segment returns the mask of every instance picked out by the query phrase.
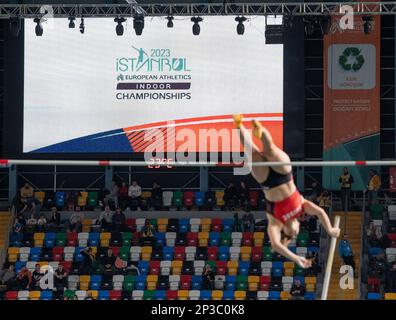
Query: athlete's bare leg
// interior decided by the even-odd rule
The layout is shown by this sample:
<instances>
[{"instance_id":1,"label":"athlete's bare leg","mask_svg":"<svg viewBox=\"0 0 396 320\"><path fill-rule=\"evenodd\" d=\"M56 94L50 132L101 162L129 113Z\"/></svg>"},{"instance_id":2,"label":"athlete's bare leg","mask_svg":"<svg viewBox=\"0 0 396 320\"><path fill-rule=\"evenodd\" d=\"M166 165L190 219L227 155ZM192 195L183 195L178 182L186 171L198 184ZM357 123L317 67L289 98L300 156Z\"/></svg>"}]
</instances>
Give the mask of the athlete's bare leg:
<instances>
[{"instance_id":1,"label":"athlete's bare leg","mask_svg":"<svg viewBox=\"0 0 396 320\"><path fill-rule=\"evenodd\" d=\"M256 120L252 120L254 126L253 135L262 140L264 148L263 154L267 161L280 162L290 162L290 157L282 150L276 146L269 131L264 127L263 127L261 123ZM289 173L292 169L290 165L285 165L283 166L278 166L274 167L274 170L280 173Z\"/></svg>"},{"instance_id":2,"label":"athlete's bare leg","mask_svg":"<svg viewBox=\"0 0 396 320\"><path fill-rule=\"evenodd\" d=\"M252 162L262 162L266 160L262 155L258 147L254 143L252 137L250 133L242 123L242 115L234 115L233 118L236 126L239 130L241 142L244 148L246 157L247 157L247 161ZM261 167L256 166L252 166L252 174L255 179L260 183L264 182L267 179L269 170L268 171L268 167L260 166ZM250 158L250 154L249 150L251 150L251 160Z\"/></svg>"},{"instance_id":3,"label":"athlete's bare leg","mask_svg":"<svg viewBox=\"0 0 396 320\"><path fill-rule=\"evenodd\" d=\"M338 237L340 233L340 229L338 228L334 228L331 223L329 218L325 211L323 209L312 202L308 200L304 199L303 204L303 208L305 213L311 216L317 216L320 222L325 229L328 234L332 237Z\"/></svg>"}]
</instances>

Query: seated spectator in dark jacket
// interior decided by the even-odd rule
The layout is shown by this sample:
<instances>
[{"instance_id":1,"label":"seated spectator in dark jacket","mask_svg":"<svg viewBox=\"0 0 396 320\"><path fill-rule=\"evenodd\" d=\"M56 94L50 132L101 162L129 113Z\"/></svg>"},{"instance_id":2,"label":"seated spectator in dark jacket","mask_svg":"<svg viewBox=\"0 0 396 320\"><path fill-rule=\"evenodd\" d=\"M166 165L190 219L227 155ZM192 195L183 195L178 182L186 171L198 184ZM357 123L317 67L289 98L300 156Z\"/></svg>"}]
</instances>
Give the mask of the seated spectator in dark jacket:
<instances>
[{"instance_id":1,"label":"seated spectator in dark jacket","mask_svg":"<svg viewBox=\"0 0 396 320\"><path fill-rule=\"evenodd\" d=\"M106 255L103 258L101 262L103 266L103 273L105 277L106 275L107 280L111 279L113 275L115 266L116 257L115 257L111 248L110 247L107 251Z\"/></svg>"},{"instance_id":2,"label":"seated spectator in dark jacket","mask_svg":"<svg viewBox=\"0 0 396 320\"><path fill-rule=\"evenodd\" d=\"M387 275L387 281L386 285L387 289L387 292L391 292L396 293L396 261L393 261L390 265Z\"/></svg>"},{"instance_id":3,"label":"seated spectator in dark jacket","mask_svg":"<svg viewBox=\"0 0 396 320\"><path fill-rule=\"evenodd\" d=\"M16 278L16 285L19 291L22 290L29 290L30 286L32 282L32 275L30 271L25 267L23 267L18 274Z\"/></svg>"},{"instance_id":4,"label":"seated spectator in dark jacket","mask_svg":"<svg viewBox=\"0 0 396 320\"><path fill-rule=\"evenodd\" d=\"M32 187L28 183L24 183L26 184L20 189L20 201L22 204L22 208L20 212L22 213L28 211L33 211L37 218L40 212L41 206L41 205L40 201L34 198L34 191Z\"/></svg>"},{"instance_id":5,"label":"seated spectator in dark jacket","mask_svg":"<svg viewBox=\"0 0 396 320\"><path fill-rule=\"evenodd\" d=\"M47 221L44 215L45 214L41 214L38 220L37 221L37 231L40 232L45 232L45 231L47 227Z\"/></svg>"},{"instance_id":6,"label":"seated spectator in dark jacket","mask_svg":"<svg viewBox=\"0 0 396 320\"><path fill-rule=\"evenodd\" d=\"M32 274L31 290L40 290L40 281L44 274L42 273L40 269L40 265L38 264L36 264L35 267L35 269Z\"/></svg>"},{"instance_id":7,"label":"seated spectator in dark jacket","mask_svg":"<svg viewBox=\"0 0 396 320\"><path fill-rule=\"evenodd\" d=\"M250 211L246 213L242 216L242 222L243 232L254 232L254 224L255 222L253 214Z\"/></svg>"},{"instance_id":8,"label":"seated spectator in dark jacket","mask_svg":"<svg viewBox=\"0 0 396 320\"><path fill-rule=\"evenodd\" d=\"M202 274L202 289L205 290L213 290L214 286L214 282L215 276L213 271L212 270L210 265L208 264L206 264Z\"/></svg>"},{"instance_id":9,"label":"seated spectator in dark jacket","mask_svg":"<svg viewBox=\"0 0 396 320\"><path fill-rule=\"evenodd\" d=\"M27 220L25 228L26 232L32 232L36 231L37 224L37 220L34 215L35 214L31 214L29 219Z\"/></svg>"},{"instance_id":10,"label":"seated spectator in dark jacket","mask_svg":"<svg viewBox=\"0 0 396 320\"><path fill-rule=\"evenodd\" d=\"M305 288L301 283L301 281L297 279L298 280L295 280L290 291L290 293L292 297L293 300L303 300L305 295Z\"/></svg>"},{"instance_id":11,"label":"seated spectator in dark jacket","mask_svg":"<svg viewBox=\"0 0 396 320\"><path fill-rule=\"evenodd\" d=\"M60 214L58 210L54 205L51 209L51 218L49 221L49 228L52 230L58 230L61 224L61 218Z\"/></svg>"},{"instance_id":12,"label":"seated spectator in dark jacket","mask_svg":"<svg viewBox=\"0 0 396 320\"><path fill-rule=\"evenodd\" d=\"M319 273L321 272L321 267L318 260L318 254L312 251L307 254L306 259L311 260L311 267L306 270L306 274L308 275L315 276Z\"/></svg>"},{"instance_id":13,"label":"seated spectator in dark jacket","mask_svg":"<svg viewBox=\"0 0 396 320\"><path fill-rule=\"evenodd\" d=\"M7 288L7 290L12 290L12 287L14 283L16 275L13 264L10 264L7 269L1 270L0 273L0 284L6 286Z\"/></svg>"},{"instance_id":14,"label":"seated spectator in dark jacket","mask_svg":"<svg viewBox=\"0 0 396 320\"><path fill-rule=\"evenodd\" d=\"M370 276L384 279L386 271L386 259L385 254L382 252L377 255L371 258L370 257L369 266L369 274Z\"/></svg>"},{"instance_id":15,"label":"seated spectator in dark jacket","mask_svg":"<svg viewBox=\"0 0 396 320\"><path fill-rule=\"evenodd\" d=\"M94 255L91 247L87 247L80 252L83 256L83 260L80 265L80 273L83 274L89 274L92 268L93 263L95 260L95 255Z\"/></svg>"},{"instance_id":16,"label":"seated spectator in dark jacket","mask_svg":"<svg viewBox=\"0 0 396 320\"><path fill-rule=\"evenodd\" d=\"M67 230L69 232L81 232L82 226L82 221L83 219L80 207L77 206L75 210L70 217Z\"/></svg>"},{"instance_id":17,"label":"seated spectator in dark jacket","mask_svg":"<svg viewBox=\"0 0 396 320\"><path fill-rule=\"evenodd\" d=\"M13 246L20 247L23 239L23 227L18 218L15 218L14 224L13 227L13 231L11 235L11 245Z\"/></svg>"},{"instance_id":18,"label":"seated spectator in dark jacket","mask_svg":"<svg viewBox=\"0 0 396 320\"><path fill-rule=\"evenodd\" d=\"M237 200L238 196L237 195L237 190L233 183L229 183L229 184L224 191L224 194L223 199L226 205L229 201L233 201Z\"/></svg>"},{"instance_id":19,"label":"seated spectator in dark jacket","mask_svg":"<svg viewBox=\"0 0 396 320\"><path fill-rule=\"evenodd\" d=\"M240 183L240 187L238 191L239 192L239 196L240 204L243 208L247 209L249 206L249 194L250 190L249 189L243 181Z\"/></svg>"},{"instance_id":20,"label":"seated spectator in dark jacket","mask_svg":"<svg viewBox=\"0 0 396 320\"><path fill-rule=\"evenodd\" d=\"M63 292L64 289L67 285L67 278L68 274L66 270L62 267L64 266L60 264L54 273L54 287L55 287L57 292Z\"/></svg>"},{"instance_id":21,"label":"seated spectator in dark jacket","mask_svg":"<svg viewBox=\"0 0 396 320\"><path fill-rule=\"evenodd\" d=\"M311 193L308 198L310 200L316 204L318 204L318 200L323 191L323 189L319 182L315 181L313 181L311 187L312 185L312 189Z\"/></svg>"},{"instance_id":22,"label":"seated spectator in dark jacket","mask_svg":"<svg viewBox=\"0 0 396 320\"><path fill-rule=\"evenodd\" d=\"M125 223L126 218L124 214L121 210L120 208L116 208L115 212L112 217L112 228L114 232L120 232L125 231L127 227Z\"/></svg>"},{"instance_id":23,"label":"seated spectator in dark jacket","mask_svg":"<svg viewBox=\"0 0 396 320\"><path fill-rule=\"evenodd\" d=\"M156 245L155 244L156 239L155 238L155 233L156 233L155 229L151 224L149 219L147 219L145 220L145 224L143 227L141 231L141 236L140 241L141 245L144 245L148 243L152 246Z\"/></svg>"},{"instance_id":24,"label":"seated spectator in dark jacket","mask_svg":"<svg viewBox=\"0 0 396 320\"><path fill-rule=\"evenodd\" d=\"M119 195L119 200L118 200L120 208L123 210L128 206L130 199L128 195L128 191L129 189L127 183L124 181L123 181L119 190L118 197Z\"/></svg>"},{"instance_id":25,"label":"seated spectator in dark jacket","mask_svg":"<svg viewBox=\"0 0 396 320\"><path fill-rule=\"evenodd\" d=\"M150 205L156 209L158 209L162 204L162 189L160 185L158 183L154 182L152 187L151 194L151 201Z\"/></svg>"},{"instance_id":26,"label":"seated spectator in dark jacket","mask_svg":"<svg viewBox=\"0 0 396 320\"><path fill-rule=\"evenodd\" d=\"M113 221L113 214L111 210L110 211L110 206L106 205L104 210L105 211L101 212L99 219L101 226L102 230L105 231L111 231L111 229Z\"/></svg>"},{"instance_id":27,"label":"seated spectator in dark jacket","mask_svg":"<svg viewBox=\"0 0 396 320\"><path fill-rule=\"evenodd\" d=\"M22 227L25 227L26 225L26 220L23 214L19 213L18 213L17 217L20 224L21 222Z\"/></svg>"}]
</instances>

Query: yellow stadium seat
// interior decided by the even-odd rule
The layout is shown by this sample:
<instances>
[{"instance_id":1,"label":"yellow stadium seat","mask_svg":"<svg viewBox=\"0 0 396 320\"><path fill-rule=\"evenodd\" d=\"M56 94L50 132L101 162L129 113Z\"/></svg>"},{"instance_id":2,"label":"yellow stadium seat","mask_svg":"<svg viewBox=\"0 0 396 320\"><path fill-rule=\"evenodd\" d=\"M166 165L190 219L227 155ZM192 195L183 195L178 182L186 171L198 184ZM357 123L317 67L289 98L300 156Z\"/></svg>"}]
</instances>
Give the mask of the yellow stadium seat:
<instances>
[{"instance_id":1,"label":"yellow stadium seat","mask_svg":"<svg viewBox=\"0 0 396 320\"><path fill-rule=\"evenodd\" d=\"M102 240L106 240L111 238L111 233L107 232L104 232L100 233L100 239Z\"/></svg>"},{"instance_id":2,"label":"yellow stadium seat","mask_svg":"<svg viewBox=\"0 0 396 320\"><path fill-rule=\"evenodd\" d=\"M211 218L202 218L201 221L201 231L205 232L209 232L211 228L211 224L212 220Z\"/></svg>"},{"instance_id":3,"label":"yellow stadium seat","mask_svg":"<svg viewBox=\"0 0 396 320\"><path fill-rule=\"evenodd\" d=\"M224 191L216 191L215 193L216 201L216 205L220 206L224 206L225 204L224 200L223 199L224 195Z\"/></svg>"},{"instance_id":4,"label":"yellow stadium seat","mask_svg":"<svg viewBox=\"0 0 396 320\"><path fill-rule=\"evenodd\" d=\"M152 194L151 191L143 191L141 195L141 198L146 200L151 198Z\"/></svg>"},{"instance_id":5,"label":"yellow stadium seat","mask_svg":"<svg viewBox=\"0 0 396 320\"><path fill-rule=\"evenodd\" d=\"M49 262L47 261L41 261L37 263L40 265L40 269L41 268L45 266L48 266L49 264Z\"/></svg>"},{"instance_id":6,"label":"yellow stadium seat","mask_svg":"<svg viewBox=\"0 0 396 320\"><path fill-rule=\"evenodd\" d=\"M165 232L167 231L168 219L166 218L159 218L157 221L158 228L158 232Z\"/></svg>"},{"instance_id":7,"label":"yellow stadium seat","mask_svg":"<svg viewBox=\"0 0 396 320\"><path fill-rule=\"evenodd\" d=\"M238 271L238 261L228 261L227 263L228 273L229 275L233 275L233 276L237 275Z\"/></svg>"},{"instance_id":8,"label":"yellow stadium seat","mask_svg":"<svg viewBox=\"0 0 396 320\"><path fill-rule=\"evenodd\" d=\"M289 269L284 269L284 276L293 276L294 274L294 269L287 268Z\"/></svg>"},{"instance_id":9,"label":"yellow stadium seat","mask_svg":"<svg viewBox=\"0 0 396 320\"><path fill-rule=\"evenodd\" d=\"M384 296L385 300L396 300L396 293L385 293L385 294Z\"/></svg>"},{"instance_id":10,"label":"yellow stadium seat","mask_svg":"<svg viewBox=\"0 0 396 320\"><path fill-rule=\"evenodd\" d=\"M30 291L29 294L29 299L32 300L39 300L41 295L41 292L39 291Z\"/></svg>"},{"instance_id":11,"label":"yellow stadium seat","mask_svg":"<svg viewBox=\"0 0 396 320\"><path fill-rule=\"evenodd\" d=\"M240 256L241 254L241 260L244 261L250 261L252 248L251 247L243 246L242 248L241 246L241 251Z\"/></svg>"},{"instance_id":12,"label":"yellow stadium seat","mask_svg":"<svg viewBox=\"0 0 396 320\"><path fill-rule=\"evenodd\" d=\"M285 269L294 269L295 265L295 263L293 262L287 261L286 263L285 261L283 265Z\"/></svg>"},{"instance_id":13,"label":"yellow stadium seat","mask_svg":"<svg viewBox=\"0 0 396 320\"><path fill-rule=\"evenodd\" d=\"M16 255L19 254L19 247L9 247L8 250L8 254L12 254Z\"/></svg>"},{"instance_id":14,"label":"yellow stadium seat","mask_svg":"<svg viewBox=\"0 0 396 320\"><path fill-rule=\"evenodd\" d=\"M188 290L178 290L178 299L181 300L187 300L189 295L189 294Z\"/></svg>"},{"instance_id":15,"label":"yellow stadium seat","mask_svg":"<svg viewBox=\"0 0 396 320\"><path fill-rule=\"evenodd\" d=\"M305 283L308 284L316 284L316 277L305 277Z\"/></svg>"},{"instance_id":16,"label":"yellow stadium seat","mask_svg":"<svg viewBox=\"0 0 396 320\"><path fill-rule=\"evenodd\" d=\"M261 247L263 246L264 242L264 232L254 232L253 236L254 246Z\"/></svg>"},{"instance_id":17,"label":"yellow stadium seat","mask_svg":"<svg viewBox=\"0 0 396 320\"><path fill-rule=\"evenodd\" d=\"M212 293L212 300L221 300L223 297L223 291L219 290L213 290Z\"/></svg>"},{"instance_id":18,"label":"yellow stadium seat","mask_svg":"<svg viewBox=\"0 0 396 320\"><path fill-rule=\"evenodd\" d=\"M40 201L40 202L43 206L45 197L45 192L39 191L38 191L34 193L34 198L35 198Z\"/></svg>"},{"instance_id":19,"label":"yellow stadium seat","mask_svg":"<svg viewBox=\"0 0 396 320\"><path fill-rule=\"evenodd\" d=\"M235 291L234 295L234 299L237 300L245 300L246 296L246 291Z\"/></svg>"},{"instance_id":20,"label":"yellow stadium seat","mask_svg":"<svg viewBox=\"0 0 396 320\"><path fill-rule=\"evenodd\" d=\"M91 247L92 251L92 252L95 256L97 252L97 247Z\"/></svg>"},{"instance_id":21,"label":"yellow stadium seat","mask_svg":"<svg viewBox=\"0 0 396 320\"><path fill-rule=\"evenodd\" d=\"M34 240L44 240L45 236L45 233L40 232L36 232L35 234L34 232Z\"/></svg>"},{"instance_id":22,"label":"yellow stadium seat","mask_svg":"<svg viewBox=\"0 0 396 320\"><path fill-rule=\"evenodd\" d=\"M259 280L259 276L248 276L248 285L249 291L257 291L258 289Z\"/></svg>"},{"instance_id":23,"label":"yellow stadium seat","mask_svg":"<svg viewBox=\"0 0 396 320\"><path fill-rule=\"evenodd\" d=\"M141 252L141 259L145 261L149 261L151 260L152 248L153 247L142 247Z\"/></svg>"},{"instance_id":24,"label":"yellow stadium seat","mask_svg":"<svg viewBox=\"0 0 396 320\"><path fill-rule=\"evenodd\" d=\"M99 298L98 297L98 291L96 290L88 290L87 293L87 295L91 294L91 296L95 299Z\"/></svg>"},{"instance_id":25,"label":"yellow stadium seat","mask_svg":"<svg viewBox=\"0 0 396 320\"><path fill-rule=\"evenodd\" d=\"M158 280L158 276L156 275L148 275L147 278L146 283L147 281L147 290L155 290L157 285Z\"/></svg>"},{"instance_id":26,"label":"yellow stadium seat","mask_svg":"<svg viewBox=\"0 0 396 320\"><path fill-rule=\"evenodd\" d=\"M83 207L84 205L85 207L87 203L88 193L89 192L83 192L85 191L81 192L80 191L80 196L78 197L77 202L78 206Z\"/></svg>"},{"instance_id":27,"label":"yellow stadium seat","mask_svg":"<svg viewBox=\"0 0 396 320\"><path fill-rule=\"evenodd\" d=\"M183 261L178 260L174 260L173 262L172 260L172 274L176 275L180 275L181 273Z\"/></svg>"},{"instance_id":28,"label":"yellow stadium seat","mask_svg":"<svg viewBox=\"0 0 396 320\"><path fill-rule=\"evenodd\" d=\"M208 245L209 233L210 232L199 232L198 235L198 242L200 247L206 247Z\"/></svg>"},{"instance_id":29,"label":"yellow stadium seat","mask_svg":"<svg viewBox=\"0 0 396 320\"><path fill-rule=\"evenodd\" d=\"M9 262L15 263L18 259L19 249L18 247L9 247L8 250L8 258Z\"/></svg>"},{"instance_id":30,"label":"yellow stadium seat","mask_svg":"<svg viewBox=\"0 0 396 320\"><path fill-rule=\"evenodd\" d=\"M282 291L280 295L282 301L283 300L289 300L291 296L290 293L291 292L286 291Z\"/></svg>"}]
</instances>

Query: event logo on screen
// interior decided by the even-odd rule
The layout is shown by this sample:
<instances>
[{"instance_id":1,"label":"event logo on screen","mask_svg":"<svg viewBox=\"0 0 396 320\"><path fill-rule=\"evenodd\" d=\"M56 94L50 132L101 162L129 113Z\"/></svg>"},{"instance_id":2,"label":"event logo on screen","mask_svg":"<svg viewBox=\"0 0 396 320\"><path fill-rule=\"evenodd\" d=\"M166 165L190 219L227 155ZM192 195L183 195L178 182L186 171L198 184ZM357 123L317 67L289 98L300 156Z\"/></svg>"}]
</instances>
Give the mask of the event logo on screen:
<instances>
[{"instance_id":1,"label":"event logo on screen","mask_svg":"<svg viewBox=\"0 0 396 320\"><path fill-rule=\"evenodd\" d=\"M132 57L120 57L116 59L116 77L117 83L115 96L117 100L176 100L191 99L191 94L189 91L191 87L191 70L186 57L181 57L173 56L171 50L167 48L153 48L149 49L132 46Z\"/></svg>"}]
</instances>

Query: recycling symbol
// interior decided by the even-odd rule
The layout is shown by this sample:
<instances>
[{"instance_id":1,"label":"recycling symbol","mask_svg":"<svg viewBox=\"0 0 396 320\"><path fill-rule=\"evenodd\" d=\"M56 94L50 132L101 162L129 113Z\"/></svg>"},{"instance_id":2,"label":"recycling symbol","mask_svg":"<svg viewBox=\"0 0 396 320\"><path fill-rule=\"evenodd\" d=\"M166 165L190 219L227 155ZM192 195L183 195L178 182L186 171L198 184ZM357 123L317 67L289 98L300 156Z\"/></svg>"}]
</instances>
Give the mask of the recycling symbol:
<instances>
[{"instance_id":1,"label":"recycling symbol","mask_svg":"<svg viewBox=\"0 0 396 320\"><path fill-rule=\"evenodd\" d=\"M360 49L356 47L347 47L340 56L339 59L339 63L344 70L346 71L350 71L352 70L356 72L357 71L361 69L365 61Z\"/></svg>"}]
</instances>

